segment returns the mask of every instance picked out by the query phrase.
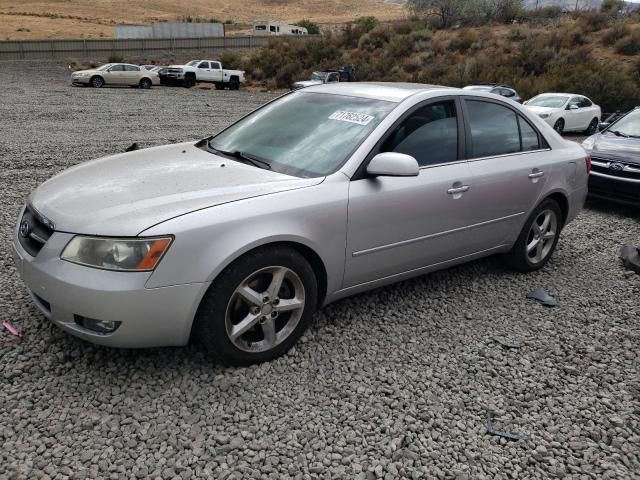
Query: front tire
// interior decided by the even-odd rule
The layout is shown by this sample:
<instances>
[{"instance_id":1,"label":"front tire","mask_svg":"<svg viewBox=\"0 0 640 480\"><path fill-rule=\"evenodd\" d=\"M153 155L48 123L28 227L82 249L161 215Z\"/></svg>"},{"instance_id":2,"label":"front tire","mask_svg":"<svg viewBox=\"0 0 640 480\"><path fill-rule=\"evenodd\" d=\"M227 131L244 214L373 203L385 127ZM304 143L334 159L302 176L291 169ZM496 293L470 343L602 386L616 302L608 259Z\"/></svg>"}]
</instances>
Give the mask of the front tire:
<instances>
[{"instance_id":1,"label":"front tire","mask_svg":"<svg viewBox=\"0 0 640 480\"><path fill-rule=\"evenodd\" d=\"M536 208L527 220L516 242L510 252L505 255L505 262L512 268L521 272L531 272L541 269L547 264L555 249L561 232L563 219L561 210L557 202L552 199L547 199Z\"/></svg>"},{"instance_id":2,"label":"front tire","mask_svg":"<svg viewBox=\"0 0 640 480\"><path fill-rule=\"evenodd\" d=\"M555 123L553 127L556 132L561 135L562 135L564 131L565 123L563 119L558 119Z\"/></svg>"},{"instance_id":3,"label":"front tire","mask_svg":"<svg viewBox=\"0 0 640 480\"><path fill-rule=\"evenodd\" d=\"M303 256L293 249L282 247L271 247L256 250L245 255L227 267L211 285L200 304L196 317L192 334L193 339L202 343L208 352L225 363L235 365L248 365L272 360L287 352L297 341L311 322L317 303L317 280L313 270Z\"/></svg>"},{"instance_id":4,"label":"front tire","mask_svg":"<svg viewBox=\"0 0 640 480\"><path fill-rule=\"evenodd\" d=\"M183 83L185 88L191 88L195 86L196 82L195 78L192 76L187 76L186 78L185 76Z\"/></svg>"},{"instance_id":5,"label":"front tire","mask_svg":"<svg viewBox=\"0 0 640 480\"><path fill-rule=\"evenodd\" d=\"M91 87L95 88L99 88L103 87L105 83L103 78L99 76L95 76L90 79L90 83Z\"/></svg>"}]
</instances>

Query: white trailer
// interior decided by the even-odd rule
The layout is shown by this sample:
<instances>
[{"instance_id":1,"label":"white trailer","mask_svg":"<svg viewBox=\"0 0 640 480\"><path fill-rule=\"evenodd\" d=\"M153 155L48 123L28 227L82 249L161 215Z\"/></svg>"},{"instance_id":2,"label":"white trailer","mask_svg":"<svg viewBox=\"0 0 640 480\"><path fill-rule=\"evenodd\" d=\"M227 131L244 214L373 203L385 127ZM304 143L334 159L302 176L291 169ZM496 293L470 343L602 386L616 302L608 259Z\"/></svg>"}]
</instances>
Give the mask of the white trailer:
<instances>
[{"instance_id":1,"label":"white trailer","mask_svg":"<svg viewBox=\"0 0 640 480\"><path fill-rule=\"evenodd\" d=\"M280 35L307 35L308 33L307 29L301 26L288 24L277 21L259 21L254 23L253 34L257 36Z\"/></svg>"}]
</instances>

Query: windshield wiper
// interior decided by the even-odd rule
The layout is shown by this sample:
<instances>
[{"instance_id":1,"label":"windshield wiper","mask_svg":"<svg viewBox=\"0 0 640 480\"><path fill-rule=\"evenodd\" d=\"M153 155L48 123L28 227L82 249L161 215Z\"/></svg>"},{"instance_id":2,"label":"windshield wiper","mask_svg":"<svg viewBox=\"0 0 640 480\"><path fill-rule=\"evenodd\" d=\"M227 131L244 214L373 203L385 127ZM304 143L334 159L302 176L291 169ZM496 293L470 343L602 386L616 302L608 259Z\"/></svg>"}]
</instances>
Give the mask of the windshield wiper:
<instances>
[{"instance_id":1,"label":"windshield wiper","mask_svg":"<svg viewBox=\"0 0 640 480\"><path fill-rule=\"evenodd\" d=\"M243 162L248 163L259 168L267 169L271 169L270 163L251 154L237 150L231 151L226 151L215 147L209 143L209 148L214 151L221 154L235 159Z\"/></svg>"},{"instance_id":2,"label":"windshield wiper","mask_svg":"<svg viewBox=\"0 0 640 480\"><path fill-rule=\"evenodd\" d=\"M611 134L612 133L617 136L625 138L627 138L630 136L628 135L623 133L617 130L611 130Z\"/></svg>"}]
</instances>

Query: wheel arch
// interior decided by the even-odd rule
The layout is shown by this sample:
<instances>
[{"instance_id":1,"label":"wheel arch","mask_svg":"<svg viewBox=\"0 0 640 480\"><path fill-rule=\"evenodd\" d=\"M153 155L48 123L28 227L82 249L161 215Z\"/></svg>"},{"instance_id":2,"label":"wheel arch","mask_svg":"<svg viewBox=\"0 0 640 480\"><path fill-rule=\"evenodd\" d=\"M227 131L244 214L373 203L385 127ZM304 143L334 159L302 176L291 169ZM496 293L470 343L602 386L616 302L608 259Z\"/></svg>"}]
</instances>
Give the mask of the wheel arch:
<instances>
[{"instance_id":1,"label":"wheel arch","mask_svg":"<svg viewBox=\"0 0 640 480\"><path fill-rule=\"evenodd\" d=\"M328 275L325 263L315 249L303 242L292 239L272 240L237 251L233 256L229 257L225 263L215 270L217 271L211 280L212 283L226 269L241 258L257 250L273 247L285 247L294 250L303 256L309 263L316 277L318 284L318 307L322 305L327 294L328 279Z\"/></svg>"},{"instance_id":2,"label":"wheel arch","mask_svg":"<svg viewBox=\"0 0 640 480\"><path fill-rule=\"evenodd\" d=\"M559 191L555 191L542 198L538 203L539 205L546 200L549 199L556 201L560 207L562 215L562 222L563 228L566 223L569 213L569 200L566 194Z\"/></svg>"}]
</instances>

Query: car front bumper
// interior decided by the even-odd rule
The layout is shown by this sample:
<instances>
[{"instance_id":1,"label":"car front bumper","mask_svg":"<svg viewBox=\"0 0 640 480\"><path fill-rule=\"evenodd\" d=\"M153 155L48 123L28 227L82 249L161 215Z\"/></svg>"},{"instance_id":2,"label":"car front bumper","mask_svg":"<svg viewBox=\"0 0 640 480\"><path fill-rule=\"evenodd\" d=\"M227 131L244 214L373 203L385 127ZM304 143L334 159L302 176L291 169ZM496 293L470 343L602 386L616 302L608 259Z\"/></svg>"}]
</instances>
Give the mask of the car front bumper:
<instances>
[{"instance_id":1,"label":"car front bumper","mask_svg":"<svg viewBox=\"0 0 640 480\"><path fill-rule=\"evenodd\" d=\"M151 272L117 272L81 266L60 259L60 253L74 235L55 232L35 257L30 256L19 243L16 231L12 248L16 268L39 310L51 321L67 332L90 342L112 347L135 348L186 345L189 340L192 322L200 300L208 285L200 283L153 288L144 288ZM119 322L119 326L113 333L101 333L85 328L78 323L83 318Z\"/></svg>"},{"instance_id":2,"label":"car front bumper","mask_svg":"<svg viewBox=\"0 0 640 480\"><path fill-rule=\"evenodd\" d=\"M72 83L72 85L88 85L90 80L90 77L75 77L71 79Z\"/></svg>"},{"instance_id":3,"label":"car front bumper","mask_svg":"<svg viewBox=\"0 0 640 480\"><path fill-rule=\"evenodd\" d=\"M616 176L592 171L589 177L589 196L596 198L600 198L628 205L640 206L640 181L633 179L622 179Z\"/></svg>"}]
</instances>

